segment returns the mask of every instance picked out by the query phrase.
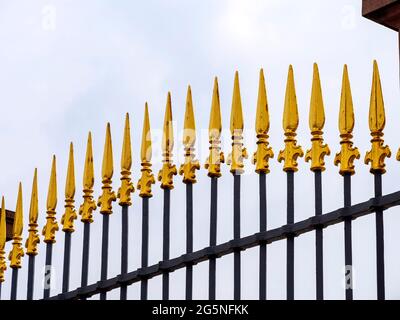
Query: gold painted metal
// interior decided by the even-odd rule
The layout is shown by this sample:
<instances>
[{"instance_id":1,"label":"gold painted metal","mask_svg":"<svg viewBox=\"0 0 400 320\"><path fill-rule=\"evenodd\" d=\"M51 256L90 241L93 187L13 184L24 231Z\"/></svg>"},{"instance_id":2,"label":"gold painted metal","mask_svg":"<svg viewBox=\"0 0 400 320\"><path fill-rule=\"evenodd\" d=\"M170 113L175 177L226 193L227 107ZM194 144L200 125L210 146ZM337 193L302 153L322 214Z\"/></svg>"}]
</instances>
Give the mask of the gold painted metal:
<instances>
[{"instance_id":1,"label":"gold painted metal","mask_svg":"<svg viewBox=\"0 0 400 320\"><path fill-rule=\"evenodd\" d=\"M311 149L306 152L305 160L307 162L311 161L311 171L325 171L325 162L324 160L325 156L329 156L331 153L328 145L324 143L323 134L323 130L325 123L325 116L321 85L318 66L315 62L313 73L313 80L311 98L309 121L309 125L311 132L312 137L311 139L312 145Z\"/></svg>"},{"instance_id":2,"label":"gold painted metal","mask_svg":"<svg viewBox=\"0 0 400 320\"><path fill-rule=\"evenodd\" d=\"M124 132L123 145L121 159L121 185L119 189L117 194L117 198L119 198L119 205L124 206L129 206L132 204L131 199L131 195L135 190L132 182L131 181L131 168L132 164L131 145L130 131L129 114L127 113L126 115Z\"/></svg>"},{"instance_id":3,"label":"gold painted metal","mask_svg":"<svg viewBox=\"0 0 400 320\"><path fill-rule=\"evenodd\" d=\"M110 124L107 122L106 133L104 151L103 155L102 172L102 195L99 197L97 205L100 207L100 214L112 214L112 202L116 200L116 195L112 188L113 164L113 159L112 146Z\"/></svg>"},{"instance_id":4,"label":"gold painted metal","mask_svg":"<svg viewBox=\"0 0 400 320\"><path fill-rule=\"evenodd\" d=\"M65 212L61 219L61 223L63 227L62 231L70 233L74 232L74 220L77 219L77 216L74 203L75 202L74 198L75 194L75 180L74 165L74 161L73 142L70 143L69 158L68 167L66 180L65 191Z\"/></svg>"},{"instance_id":5,"label":"gold painted metal","mask_svg":"<svg viewBox=\"0 0 400 320\"><path fill-rule=\"evenodd\" d=\"M230 172L235 175L239 175L243 173L244 164L243 160L248 158L247 150L243 146L243 132L244 126L241 99L239 81L239 76L236 70L235 75L232 103L231 116L231 120L230 127L232 138L232 152L228 155L227 164L231 166Z\"/></svg>"},{"instance_id":6,"label":"gold painted metal","mask_svg":"<svg viewBox=\"0 0 400 320\"><path fill-rule=\"evenodd\" d=\"M6 213L4 195L2 198L0 217L0 283L5 281L5 277L4 274L7 268L6 263L5 254L6 234Z\"/></svg>"},{"instance_id":7,"label":"gold painted metal","mask_svg":"<svg viewBox=\"0 0 400 320\"><path fill-rule=\"evenodd\" d=\"M14 218L13 231L13 236L12 249L9 255L9 260L11 261L10 266L13 269L21 268L21 260L24 255L22 244L23 219L23 213L22 190L22 185L20 182L18 192L16 209Z\"/></svg>"},{"instance_id":8,"label":"gold painted metal","mask_svg":"<svg viewBox=\"0 0 400 320\"><path fill-rule=\"evenodd\" d=\"M161 183L161 188L170 190L174 188L173 181L173 176L177 174L177 170L172 160L172 152L174 144L173 129L172 117L171 96L170 92L168 92L164 122L164 126L162 143L163 157L163 164L162 168L159 172L158 179Z\"/></svg>"},{"instance_id":9,"label":"gold painted metal","mask_svg":"<svg viewBox=\"0 0 400 320\"><path fill-rule=\"evenodd\" d=\"M30 256L34 256L38 254L37 246L40 241L37 228L38 228L37 220L38 218L38 197L37 174L37 169L35 169L34 174L32 189L30 206L29 221L29 228L28 230L29 234L25 244L26 250L26 254Z\"/></svg>"},{"instance_id":10,"label":"gold painted metal","mask_svg":"<svg viewBox=\"0 0 400 320\"><path fill-rule=\"evenodd\" d=\"M218 83L217 77L214 78L214 84L212 100L210 117L209 128L209 155L205 163L205 167L208 171L208 176L212 178L217 178L221 177L221 163L224 163L225 159L223 153L220 146L221 142L220 137L221 139L222 123L221 118L220 103Z\"/></svg>"},{"instance_id":11,"label":"gold painted metal","mask_svg":"<svg viewBox=\"0 0 400 320\"><path fill-rule=\"evenodd\" d=\"M263 69L261 69L260 72L259 87L257 108L256 121L255 125L257 137L257 150L254 154L252 161L256 166L255 171L259 174L264 173L266 174L270 172L269 167L269 159L273 158L274 154L272 149L269 145L269 137L270 121L269 116L267 94L266 90L265 79Z\"/></svg>"},{"instance_id":12,"label":"gold painted metal","mask_svg":"<svg viewBox=\"0 0 400 320\"><path fill-rule=\"evenodd\" d=\"M352 137L353 139L354 119L354 113L352 96L351 91L347 65L344 66L342 85L341 99L339 119L339 128L341 140L341 152L336 154L334 163L337 167L340 163L340 169L339 173L343 176L347 174L354 175L355 171L354 161L360 158L359 148L353 147Z\"/></svg>"},{"instance_id":13,"label":"gold painted metal","mask_svg":"<svg viewBox=\"0 0 400 320\"><path fill-rule=\"evenodd\" d=\"M55 237L55 233L59 230L59 227L56 218L57 194L56 168L56 158L54 155L53 158L50 178L48 191L47 202L47 210L46 223L42 231L42 235L44 236L44 243L56 243Z\"/></svg>"},{"instance_id":14,"label":"gold painted metal","mask_svg":"<svg viewBox=\"0 0 400 320\"><path fill-rule=\"evenodd\" d=\"M367 152L365 158L365 164L370 164L370 170L371 174L378 173L384 174L386 171L385 166L385 158L391 158L391 151L389 147L384 145L384 141L382 137L384 136L383 130L384 130L386 120L385 115L384 103L380 78L377 61L374 61L373 66L373 77L370 102L369 123L372 139L371 141L372 147L371 151Z\"/></svg>"},{"instance_id":15,"label":"gold painted metal","mask_svg":"<svg viewBox=\"0 0 400 320\"><path fill-rule=\"evenodd\" d=\"M93 198L94 172L93 159L92 143L91 132L89 132L88 136L86 153L84 169L83 180L83 198L84 200L82 204L79 209L79 213L81 216L81 221L85 223L93 223L93 212L97 207L95 202Z\"/></svg>"},{"instance_id":16,"label":"gold painted metal","mask_svg":"<svg viewBox=\"0 0 400 320\"><path fill-rule=\"evenodd\" d=\"M298 128L299 123L299 119L297 101L295 87L293 69L292 65L290 65L289 70L286 90L284 111L283 120L283 128L285 132L285 149L279 152L278 162L284 161L284 166L283 170L286 172L298 172L298 166L297 159L304 156L304 153L301 147L297 145L297 141L296 138L297 134L296 132Z\"/></svg>"},{"instance_id":17,"label":"gold painted metal","mask_svg":"<svg viewBox=\"0 0 400 320\"><path fill-rule=\"evenodd\" d=\"M137 188L140 192L139 196L143 198L148 198L152 197L152 185L156 182L151 168L152 166L151 162L152 154L152 146L150 126L148 107L147 102L145 105L145 110L143 127L141 149L141 176L138 182Z\"/></svg>"},{"instance_id":18,"label":"gold painted metal","mask_svg":"<svg viewBox=\"0 0 400 320\"><path fill-rule=\"evenodd\" d=\"M198 160L195 160L194 147L196 140L196 134L195 121L193 107L192 95L190 86L188 86L187 95L185 117L184 124L183 141L185 153L185 162L181 166L179 172L180 175L183 175L183 182L187 184L190 183L196 183L196 170L200 170L200 164Z\"/></svg>"}]
</instances>

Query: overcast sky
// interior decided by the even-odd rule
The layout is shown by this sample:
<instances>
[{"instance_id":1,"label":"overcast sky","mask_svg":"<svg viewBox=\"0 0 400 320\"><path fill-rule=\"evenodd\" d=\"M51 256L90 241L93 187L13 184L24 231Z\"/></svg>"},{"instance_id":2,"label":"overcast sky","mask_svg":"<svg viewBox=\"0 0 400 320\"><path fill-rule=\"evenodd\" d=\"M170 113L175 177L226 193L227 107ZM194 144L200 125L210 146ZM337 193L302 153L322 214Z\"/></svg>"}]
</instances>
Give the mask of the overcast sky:
<instances>
[{"instance_id":1,"label":"overcast sky","mask_svg":"<svg viewBox=\"0 0 400 320\"><path fill-rule=\"evenodd\" d=\"M270 140L276 156L283 147L282 115L288 65L293 63L300 117L298 141L305 151L310 145L308 118L313 61L319 64L326 111L325 139L332 151L323 178L325 213L342 206L342 179L333 163L333 154L339 150L339 136L337 125L343 64L348 63L356 117L354 144L359 147L363 158L369 147L368 113L373 59L378 59L387 111L386 140L395 155L400 145L397 131L400 122L398 48L397 33L361 18L361 0L320 1L268 0L136 1L0 0L0 105L1 109L0 144L2 150L0 192L5 195L7 208L15 210L18 182L22 180L25 218L24 240L27 234L27 222L33 171L38 168L39 178L40 230L45 222L46 198L52 155L57 155L58 201L57 216L60 221L63 211L64 189L69 141L74 142L77 184L76 205L81 204L82 174L88 130L92 130L96 178L95 199L100 193L101 163L106 122L111 123L114 152L114 190L119 186L119 163L125 112L130 112L133 153L133 178L135 185L141 172L139 155L144 103L148 101L154 141L154 173L160 169L161 132L167 91L171 91L176 141L175 158L177 165L182 158L181 138L187 85L191 84L198 132L198 157L203 165L207 153L207 131L214 75L219 78L223 126L223 148L226 155L230 150L229 124L234 72L239 71L246 132L246 145L251 155L255 149L254 129L259 69L264 68L267 84L271 121ZM375 250L375 223L373 215L354 222L353 244L355 279L354 297L358 299L376 299ZM344 261L343 224L329 228L325 233L325 298L344 299ZM400 220L398 208L385 213L386 298L400 298L400 262L398 250ZM314 232L296 239L295 295L297 299L313 299L315 295L315 259ZM271 162L271 174L268 178L268 228L276 228L286 223L285 175L275 157ZM243 178L242 209L242 236L258 232L258 180L251 163L247 160ZM208 245L209 215L209 180L203 168L198 174L199 183L195 187L195 251ZM172 193L171 226L171 257L177 257L185 251L184 188L180 177L175 177L176 187ZM268 298L285 299L285 242L270 245L268 253ZM304 160L300 160L296 176L295 215L297 222L313 215L313 176ZM229 241L232 236L232 177L225 165L220 185L218 243ZM162 192L156 183L150 207L150 265L161 260ZM258 248L242 253L242 297L252 299L258 298ZM130 271L140 266L141 201L136 192L130 212ZM367 201L373 194L373 178L363 161L356 161L357 174L353 179L353 203ZM109 276L118 275L120 268L120 207L115 203L115 211L111 218ZM100 274L101 215L96 211L92 235L89 283L98 281ZM218 298L232 299L233 281L233 259L229 256L218 261ZM73 237L71 287L76 288L80 282L82 224L78 219ZM194 267L194 298L207 298L208 262ZM384 193L397 192L400 165L393 156L388 162L388 173L384 178ZM59 231L53 260L57 270L55 294L60 291L64 234ZM184 298L185 272L181 270L171 275L171 299ZM36 298L42 297L41 280L45 249L41 242L37 259ZM155 279L149 282L149 298L161 298L161 280ZM25 299L27 260L25 256L19 284L19 297ZM129 287L129 298L139 298L139 284ZM9 268L2 298L8 297L11 275ZM119 298L119 291L114 291L108 297Z\"/></svg>"}]
</instances>

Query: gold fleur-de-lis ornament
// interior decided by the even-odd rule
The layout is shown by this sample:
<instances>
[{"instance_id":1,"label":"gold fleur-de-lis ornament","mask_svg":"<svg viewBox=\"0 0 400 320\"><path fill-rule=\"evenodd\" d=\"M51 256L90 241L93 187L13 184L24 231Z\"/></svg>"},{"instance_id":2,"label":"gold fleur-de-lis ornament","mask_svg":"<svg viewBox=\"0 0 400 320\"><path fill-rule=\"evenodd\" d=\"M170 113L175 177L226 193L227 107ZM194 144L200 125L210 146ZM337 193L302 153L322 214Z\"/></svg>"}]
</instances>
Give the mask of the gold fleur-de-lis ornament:
<instances>
[{"instance_id":1,"label":"gold fleur-de-lis ornament","mask_svg":"<svg viewBox=\"0 0 400 320\"><path fill-rule=\"evenodd\" d=\"M327 144L324 144L323 134L323 130L325 123L325 115L324 108L321 85L318 67L317 64L314 64L312 89L311 98L309 120L309 125L311 132L312 137L311 139L312 145L311 149L306 152L305 158L306 162L311 162L311 171L325 171L325 162L324 157L330 155L330 150Z\"/></svg>"},{"instance_id":2,"label":"gold fleur-de-lis ornament","mask_svg":"<svg viewBox=\"0 0 400 320\"><path fill-rule=\"evenodd\" d=\"M353 132L355 120L354 119L354 110L347 65L345 64L343 74L342 87L339 118L339 127L341 142L341 151L336 154L334 162L336 166L340 165L340 169L339 173L343 176L347 174L354 175L355 171L354 161L360 158L359 148L353 147Z\"/></svg>"},{"instance_id":3,"label":"gold fleur-de-lis ornament","mask_svg":"<svg viewBox=\"0 0 400 320\"><path fill-rule=\"evenodd\" d=\"M196 183L196 170L200 170L200 165L199 161L195 160L194 147L196 140L196 135L195 120L194 116L192 96L191 87L189 86L187 91L187 95L185 117L184 124L183 141L185 153L185 162L180 166L179 174L183 176L183 183Z\"/></svg>"},{"instance_id":4,"label":"gold fleur-de-lis ornament","mask_svg":"<svg viewBox=\"0 0 400 320\"><path fill-rule=\"evenodd\" d=\"M304 156L304 153L301 147L297 145L297 141L296 139L299 122L299 118L293 71L293 68L290 64L289 70L286 90L284 110L283 121L283 126L285 137L285 149L280 152L278 158L279 162L284 162L284 166L283 170L286 172L298 172L298 166L297 159Z\"/></svg>"}]
</instances>

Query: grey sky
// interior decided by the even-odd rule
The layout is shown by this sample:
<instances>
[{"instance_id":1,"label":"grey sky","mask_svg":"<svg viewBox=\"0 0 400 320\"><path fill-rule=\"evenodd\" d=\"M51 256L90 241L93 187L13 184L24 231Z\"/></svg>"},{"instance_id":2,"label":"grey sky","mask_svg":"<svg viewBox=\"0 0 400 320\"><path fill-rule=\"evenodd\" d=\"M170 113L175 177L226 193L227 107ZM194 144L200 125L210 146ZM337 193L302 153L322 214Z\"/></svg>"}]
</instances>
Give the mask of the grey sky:
<instances>
[{"instance_id":1,"label":"grey sky","mask_svg":"<svg viewBox=\"0 0 400 320\"><path fill-rule=\"evenodd\" d=\"M265 68L271 121L270 141L276 156L284 144L281 122L288 65L294 65L300 120L298 140L305 151L310 145L308 117L313 61L319 64L326 111L325 139L333 154L339 150L339 136L337 125L343 63L348 63L356 116L355 144L364 156L369 147L368 113L373 59L379 62L387 114L386 140L395 154L399 146L398 127L400 123L397 34L361 18L361 0L322 1L318 0L182 1L79 1L66 0L42 1L0 1L0 85L2 169L0 185L8 208L15 209L18 181L23 181L24 213L27 220L34 167L39 171L40 230L45 220L45 205L52 154L56 154L59 191L58 218L62 215L69 141L74 141L77 184L76 205L81 204L81 179L88 130L92 130L96 177L95 198L100 194L100 172L106 122L111 122L114 153L114 190L119 186L119 163L125 112L130 112L134 158L133 179L136 184L140 171L139 149L141 136L144 102L148 100L154 140L154 173L158 172L161 131L167 91L171 91L176 140L176 160L182 153L179 131L182 127L187 85L191 84L198 132L199 158L203 166L206 155L204 134L208 126L213 77L218 75L224 130L229 128L234 71L239 70L248 151L251 155L255 149L254 127L259 68ZM375 263L374 216L369 216L354 223L355 299L375 299ZM328 299L343 299L343 225L328 228L325 234L325 294ZM395 208L385 215L387 298L400 298L400 284L398 251L400 218ZM296 298L314 299L314 233L296 239ZM285 224L285 176L276 158L271 161L271 174L268 179L269 229ZM243 181L242 208L242 235L257 233L258 221L257 175L248 160ZM209 215L209 181L203 168L198 174L199 182L195 187L195 250L207 246ZM268 297L276 299L285 297L285 243L271 245L268 254ZM296 221L313 215L313 177L307 164L301 159L296 177ZM184 186L176 176L176 187L172 194L172 224L171 257L184 253ZM232 233L232 178L226 166L220 184L218 242L230 240ZM150 217L150 263L159 262L161 255L162 194L158 183L154 188ZM342 205L342 180L331 156L327 161L327 171L324 175L324 213L336 209ZM258 250L243 253L243 298L257 299ZM140 265L140 198L135 194L130 223L130 271ZM364 201L373 195L373 179L363 161L356 162L357 175L353 179L353 203ZM117 204L111 220L110 249L110 275L119 274L120 210ZM218 262L218 298L232 298L233 264L230 256ZM98 281L101 227L101 217L96 210L92 233L90 282ZM74 235L71 288L80 283L82 222L77 221ZM195 267L194 298L207 298L207 262ZM388 173L384 179L384 193L397 191L400 165L393 157L387 161ZM54 259L58 272L56 293L60 289L64 233L58 232ZM184 270L171 276L171 298L184 298ZM42 242L37 260L36 297L42 297L39 272L44 264L44 246ZM150 282L150 298L161 298L161 282L157 279ZM26 256L20 279L19 295L25 299ZM224 131L224 153L229 153L229 131ZM2 296L8 294L11 274L8 270ZM130 298L139 298L139 285L129 289ZM109 298L118 298L119 292L112 292Z\"/></svg>"}]
</instances>

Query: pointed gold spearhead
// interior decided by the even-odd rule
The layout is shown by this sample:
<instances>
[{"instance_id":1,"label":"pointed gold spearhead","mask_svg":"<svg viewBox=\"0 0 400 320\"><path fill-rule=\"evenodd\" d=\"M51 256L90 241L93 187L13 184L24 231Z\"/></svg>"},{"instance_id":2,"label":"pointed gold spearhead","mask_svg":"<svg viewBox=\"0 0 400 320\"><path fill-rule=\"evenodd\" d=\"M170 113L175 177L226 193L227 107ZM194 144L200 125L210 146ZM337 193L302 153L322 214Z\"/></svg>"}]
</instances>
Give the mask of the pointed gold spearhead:
<instances>
[{"instance_id":1,"label":"pointed gold spearhead","mask_svg":"<svg viewBox=\"0 0 400 320\"><path fill-rule=\"evenodd\" d=\"M99 198L97 204L100 209L100 214L112 214L112 202L116 201L116 195L112 188L113 164L113 158L112 145L110 124L107 123L104 149L102 167L102 194Z\"/></svg>"},{"instance_id":2,"label":"pointed gold spearhead","mask_svg":"<svg viewBox=\"0 0 400 320\"><path fill-rule=\"evenodd\" d=\"M74 232L74 220L77 219L77 216L74 203L75 202L74 198L75 192L75 184L74 161L73 144L72 141L70 145L68 167L66 180L65 191L65 212L62 217L61 222L63 226L63 231L70 233Z\"/></svg>"},{"instance_id":3,"label":"pointed gold spearhead","mask_svg":"<svg viewBox=\"0 0 400 320\"><path fill-rule=\"evenodd\" d=\"M138 182L137 188L140 192L139 196L143 198L148 198L152 197L152 184L156 183L151 167L152 167L151 161L152 157L152 146L150 125L148 105L146 101L145 108L145 112L144 117L142 137L141 152L141 176Z\"/></svg>"},{"instance_id":4,"label":"pointed gold spearhead","mask_svg":"<svg viewBox=\"0 0 400 320\"><path fill-rule=\"evenodd\" d=\"M254 154L252 162L256 165L255 171L259 174L263 173L266 174L270 172L269 167L269 159L273 158L274 154L272 149L269 145L268 136L270 125L267 96L264 73L262 68L260 71L259 87L257 108L256 121L256 125L255 123L257 138L257 150Z\"/></svg>"},{"instance_id":5,"label":"pointed gold spearhead","mask_svg":"<svg viewBox=\"0 0 400 320\"><path fill-rule=\"evenodd\" d=\"M55 237L55 233L59 230L58 224L56 218L57 194L56 166L56 158L57 157L53 156L51 172L48 191L47 200L47 208L46 223L42 231L42 235L44 236L44 243L56 243Z\"/></svg>"},{"instance_id":6,"label":"pointed gold spearhead","mask_svg":"<svg viewBox=\"0 0 400 320\"><path fill-rule=\"evenodd\" d=\"M309 121L309 125L311 132L312 137L311 139L312 145L311 149L306 152L306 156L305 158L306 162L311 161L311 171L325 171L325 162L324 157L330 155L330 150L328 145L324 144L323 135L323 130L325 122L325 115L324 108L321 85L318 67L316 63L314 65L312 90L311 97Z\"/></svg>"},{"instance_id":7,"label":"pointed gold spearhead","mask_svg":"<svg viewBox=\"0 0 400 320\"><path fill-rule=\"evenodd\" d=\"M297 145L297 141L296 139L299 120L298 110L293 71L293 68L290 64L289 70L286 90L284 111L283 120L283 126L285 137L285 149L279 152L278 162L284 161L284 166L283 170L286 172L298 172L298 165L297 161L298 157L303 157L304 153L301 147Z\"/></svg>"},{"instance_id":8,"label":"pointed gold spearhead","mask_svg":"<svg viewBox=\"0 0 400 320\"><path fill-rule=\"evenodd\" d=\"M34 256L38 254L37 246L40 241L37 228L38 228L37 220L38 218L38 197L37 174L37 169L35 169L32 187L31 200L30 204L29 223L29 230L28 228L29 235L27 239L25 244L26 250L26 254L30 256Z\"/></svg>"},{"instance_id":9,"label":"pointed gold spearhead","mask_svg":"<svg viewBox=\"0 0 400 320\"><path fill-rule=\"evenodd\" d=\"M119 189L117 194L117 198L119 198L119 205L124 206L129 206L132 204L131 199L131 195L134 191L134 187L131 181L131 168L132 164L131 145L130 131L129 114L127 113L126 115L124 132L123 145L121 157L121 185Z\"/></svg>"},{"instance_id":10,"label":"pointed gold spearhead","mask_svg":"<svg viewBox=\"0 0 400 320\"><path fill-rule=\"evenodd\" d=\"M22 190L22 185L23 184L19 183L19 188L18 192L16 209L14 218L13 231L13 236L12 249L9 254L10 266L12 269L16 269L21 268L21 260L24 255L22 244L23 219L23 213Z\"/></svg>"},{"instance_id":11,"label":"pointed gold spearhead","mask_svg":"<svg viewBox=\"0 0 400 320\"><path fill-rule=\"evenodd\" d=\"M83 179L83 198L84 200L82 204L79 209L79 213L81 216L81 221L85 223L93 223L93 212L97 207L95 202L93 198L94 174L93 158L92 143L91 132L89 132L88 136L86 153L85 160Z\"/></svg>"},{"instance_id":12,"label":"pointed gold spearhead","mask_svg":"<svg viewBox=\"0 0 400 320\"><path fill-rule=\"evenodd\" d=\"M6 235L7 231L6 230L6 213L4 195L2 198L0 217L0 283L5 281L5 272L7 268L6 263L5 253Z\"/></svg>"},{"instance_id":13,"label":"pointed gold spearhead","mask_svg":"<svg viewBox=\"0 0 400 320\"><path fill-rule=\"evenodd\" d=\"M183 141L185 153L185 162L181 166L179 172L180 175L183 175L183 182L187 184L190 183L196 183L196 170L200 169L199 161L195 160L194 147L196 140L195 121L193 107L192 95L190 86L188 86L186 105L185 117L184 124Z\"/></svg>"},{"instance_id":14,"label":"pointed gold spearhead","mask_svg":"<svg viewBox=\"0 0 400 320\"><path fill-rule=\"evenodd\" d=\"M373 77L370 102L369 123L372 138L371 143L372 147L370 151L366 153L365 160L365 164L370 164L370 170L371 174L378 173L384 174L386 171L385 166L385 158L391 158L391 151L389 147L384 145L383 135L384 136L383 130L385 126L385 113L383 96L378 66L377 62L374 60L373 67Z\"/></svg>"},{"instance_id":15,"label":"pointed gold spearhead","mask_svg":"<svg viewBox=\"0 0 400 320\"><path fill-rule=\"evenodd\" d=\"M163 137L162 141L163 159L163 164L162 168L159 172L158 179L161 183L161 188L170 190L174 188L173 181L173 176L177 174L177 170L172 160L172 153L174 144L173 129L172 117L171 96L170 92L168 92L164 122Z\"/></svg>"},{"instance_id":16,"label":"pointed gold spearhead","mask_svg":"<svg viewBox=\"0 0 400 320\"><path fill-rule=\"evenodd\" d=\"M214 86L213 91L209 127L209 155L205 163L205 167L208 171L208 176L212 178L217 178L221 177L221 163L224 163L224 155L220 146L221 142L220 140L221 136L222 126L220 106L220 100L219 95L218 80L216 76L214 80Z\"/></svg>"},{"instance_id":17,"label":"pointed gold spearhead","mask_svg":"<svg viewBox=\"0 0 400 320\"><path fill-rule=\"evenodd\" d=\"M239 76L236 70L235 76L233 93L231 115L231 120L230 127L232 138L232 150L228 157L227 164L231 166L230 172L235 175L241 175L244 171L244 165L243 161L248 158L247 150L243 146L243 133L244 125L241 99L239 81Z\"/></svg>"},{"instance_id":18,"label":"pointed gold spearhead","mask_svg":"<svg viewBox=\"0 0 400 320\"><path fill-rule=\"evenodd\" d=\"M352 142L354 125L354 114L353 103L350 84L347 65L345 64L343 74L342 87L339 120L339 128L341 140L341 149L340 153L337 153L335 157L334 163L337 167L340 163L340 169L339 173L343 176L347 174L354 175L355 171L354 161L360 158L360 154L358 148L354 147Z\"/></svg>"}]
</instances>

